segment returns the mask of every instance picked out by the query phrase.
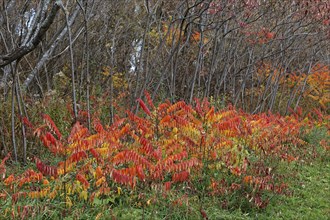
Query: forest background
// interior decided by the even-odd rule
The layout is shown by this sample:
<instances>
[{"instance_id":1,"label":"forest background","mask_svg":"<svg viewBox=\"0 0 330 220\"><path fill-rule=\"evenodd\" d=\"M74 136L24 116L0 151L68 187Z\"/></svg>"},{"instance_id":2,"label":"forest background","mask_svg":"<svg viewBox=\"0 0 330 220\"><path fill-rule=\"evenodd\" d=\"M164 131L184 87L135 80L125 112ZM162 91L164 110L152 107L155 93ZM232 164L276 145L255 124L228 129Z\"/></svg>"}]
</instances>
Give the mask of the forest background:
<instances>
[{"instance_id":1,"label":"forest background","mask_svg":"<svg viewBox=\"0 0 330 220\"><path fill-rule=\"evenodd\" d=\"M119 1L83 0L30 0L24 1L2 0L0 7L0 158L4 158L0 170L5 186L10 188L13 192L2 192L1 196L8 202L11 195L10 209L14 216L31 215L31 207L20 205L11 197L21 191L31 199L45 199L64 201L64 207L70 206L72 198L67 183L68 176L75 176L76 194L95 205L94 198L114 194L113 190L125 186L129 195L131 189L149 204L156 201L136 192L136 188L157 189L158 184L164 184L166 189L171 189L171 184L184 184L193 192L184 192L189 195L198 195L198 207L206 196L221 194L222 208L242 207L242 200L231 203L222 190L234 192L240 187L251 184L260 188L247 188L241 195L254 207L261 208L266 207L270 199L262 196L264 191L285 191L283 187L269 186L270 170L276 160L294 162L311 155L328 155L329 145L330 66L330 6L327 0L271 0L267 1L255 0L123 0ZM34 163L36 167L36 173L16 174L10 179L6 173L5 162L9 158L13 162L12 167ZM226 185L215 175L224 169L229 172ZM192 182L207 178L207 182L199 183L206 188L199 188ZM192 168L201 169L208 178L193 173ZM47 184L42 185L47 180L57 189L51 192ZM207 217L202 206L197 209L202 217ZM256 164L269 157L268 165ZM313 150L303 150L305 145L311 146L314 140ZM160 171L159 176L150 175L156 171ZM295 154L295 146L299 148L299 155ZM52 152L56 159L49 159ZM255 165L248 168L255 159ZM320 136L313 139L311 134ZM115 133L115 139L109 138ZM183 149L186 144L190 149Z\"/></svg>"}]
</instances>

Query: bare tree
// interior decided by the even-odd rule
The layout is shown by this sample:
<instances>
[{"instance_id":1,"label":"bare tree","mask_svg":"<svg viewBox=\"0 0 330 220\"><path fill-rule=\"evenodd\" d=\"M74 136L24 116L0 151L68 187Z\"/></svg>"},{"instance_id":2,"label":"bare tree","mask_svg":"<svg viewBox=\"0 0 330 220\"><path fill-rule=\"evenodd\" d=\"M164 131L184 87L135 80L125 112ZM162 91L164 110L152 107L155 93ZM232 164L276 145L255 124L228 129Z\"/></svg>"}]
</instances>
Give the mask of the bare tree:
<instances>
[{"instance_id":1,"label":"bare tree","mask_svg":"<svg viewBox=\"0 0 330 220\"><path fill-rule=\"evenodd\" d=\"M242 0L238 1L224 0L130 0L124 1L110 0L106 1L96 0L62 1L58 0L34 1L25 1L5 0L0 7L0 75L1 103L0 110L3 114L0 122L2 151L7 151L9 146L17 147L13 140L23 140L23 130L16 132L18 121L14 113L27 116L29 112L24 110L24 102L27 98L36 99L29 94L44 96L50 90L57 93L51 93L54 100L64 99L72 102L74 115L77 120L79 105L88 112L88 126L91 127L91 115L101 109L91 109L90 96L104 97L103 104L108 107L109 122L114 122L115 106L118 94L125 93L131 108L137 110L136 99L142 98L145 90L149 91L154 99L185 100L193 104L195 98L211 97L224 103L230 103L249 112L277 111L287 114L289 107L297 107L303 101L309 86L308 79L318 64L330 65L329 23L330 19L330 7L327 0L307 1L284 0L280 1ZM58 89L53 77L62 72L66 80L63 87ZM286 83L294 74L303 78L300 82L292 85ZM15 105L9 112L10 100ZM26 150L16 148L18 153ZM8 124L13 127L10 132Z\"/></svg>"},{"instance_id":2,"label":"bare tree","mask_svg":"<svg viewBox=\"0 0 330 220\"><path fill-rule=\"evenodd\" d=\"M57 13L59 9L59 1L53 1L48 0L44 1L41 1L35 11L31 12L30 16L31 22L30 20L21 22L21 26L25 22L26 28L21 27L21 30L13 29L19 33L20 42L16 42L19 46L14 48L6 54L0 56L0 68L6 66L14 61L18 61L24 56L36 48L39 44L49 28L53 22ZM10 5L4 9L4 14L8 14L7 9L13 7L17 6L15 1L12 6ZM26 13L27 5L23 5L22 13ZM5 20L9 20L8 16Z\"/></svg>"}]
</instances>

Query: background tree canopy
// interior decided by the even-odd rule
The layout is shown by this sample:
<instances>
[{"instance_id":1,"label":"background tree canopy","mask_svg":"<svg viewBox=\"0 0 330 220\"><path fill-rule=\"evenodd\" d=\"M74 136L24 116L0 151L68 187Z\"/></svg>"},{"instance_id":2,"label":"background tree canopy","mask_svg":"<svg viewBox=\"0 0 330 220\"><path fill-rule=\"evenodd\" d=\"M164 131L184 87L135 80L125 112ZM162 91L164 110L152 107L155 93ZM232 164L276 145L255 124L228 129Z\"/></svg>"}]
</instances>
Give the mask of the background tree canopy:
<instances>
[{"instance_id":1,"label":"background tree canopy","mask_svg":"<svg viewBox=\"0 0 330 220\"><path fill-rule=\"evenodd\" d=\"M33 114L29 110L37 102L46 97L72 103L74 118L78 117L79 110L91 111L90 103L97 98L103 97L102 101L112 122L116 100L120 100L132 109L138 106L135 100L142 97L144 91L149 91L154 100L168 99L173 102L183 100L192 103L195 98L211 97L219 107L229 103L251 113L263 112L269 110L287 114L290 107L296 109L300 104L307 110L316 105L324 109L329 107L330 6L326 0L310 1L298 1L286 0L282 1L178 0L169 1L159 0L134 0L118 1L82 0L72 1L68 0L26 1L4 0L0 7L1 38L0 43L0 81L2 122L1 127L3 135L11 132L13 141L15 134L7 128L10 123L15 127L17 114L21 116Z\"/></svg>"}]
</instances>

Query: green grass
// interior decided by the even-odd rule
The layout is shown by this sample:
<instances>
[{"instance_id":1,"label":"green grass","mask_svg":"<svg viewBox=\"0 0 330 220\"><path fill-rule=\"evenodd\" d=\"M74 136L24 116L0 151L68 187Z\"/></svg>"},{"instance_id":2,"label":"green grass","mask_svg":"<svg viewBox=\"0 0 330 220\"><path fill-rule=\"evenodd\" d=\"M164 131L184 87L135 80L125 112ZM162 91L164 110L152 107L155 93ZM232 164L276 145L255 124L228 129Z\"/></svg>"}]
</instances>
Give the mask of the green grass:
<instances>
[{"instance_id":1,"label":"green grass","mask_svg":"<svg viewBox=\"0 0 330 220\"><path fill-rule=\"evenodd\" d=\"M106 210L101 217L101 219L110 219L115 216L118 219L202 219L200 212L200 207L201 203L209 219L237 220L238 219L290 219L323 220L330 219L330 164L326 161L317 160L313 163L306 163L298 167L289 167L288 172L298 169L298 173L290 180L289 186L292 192L292 196L277 196L272 200L267 208L263 210L251 210L245 213L239 209L231 210L225 210L221 208L221 204L217 198L206 198L201 202L195 197L189 198L189 206L184 205L180 206L173 206L170 201L158 201L155 206L146 206L145 209L141 208L128 207L124 205L117 206L110 211ZM181 197L177 195L176 198Z\"/></svg>"},{"instance_id":2,"label":"green grass","mask_svg":"<svg viewBox=\"0 0 330 220\"><path fill-rule=\"evenodd\" d=\"M298 173L290 181L289 186L293 193L292 196L278 196L272 200L265 210L252 210L248 213L244 213L239 210L230 211L222 210L209 203L205 209L208 215L209 219L267 219L295 219L300 220L304 219L309 220L323 220L330 219L330 163L327 161L322 161L318 160L312 163L304 164L298 168ZM289 171L293 169L288 169Z\"/></svg>"},{"instance_id":3,"label":"green grass","mask_svg":"<svg viewBox=\"0 0 330 220\"><path fill-rule=\"evenodd\" d=\"M326 161L317 161L310 164L306 164L299 168L296 178L292 179L290 184L291 189L293 189L293 195L290 197L285 197L283 196L276 201L270 204L264 212L259 214L254 215L259 219L304 219L308 220L313 219L330 219L330 164Z\"/></svg>"},{"instance_id":4,"label":"green grass","mask_svg":"<svg viewBox=\"0 0 330 220\"><path fill-rule=\"evenodd\" d=\"M221 201L215 197L205 197L201 200L197 195L188 196L187 200L181 205L175 205L174 200L185 197L181 191L171 193L167 198L162 198L160 194L155 194L152 190L143 193L143 199L133 198L127 193L116 197L116 202L105 199L100 203L92 206L82 203L84 202L76 203L70 210L65 211L63 204L59 201L42 201L27 199L20 202L20 205L31 205L41 207L38 212L34 215L33 219L54 219L61 218L65 212L65 219L97 219L114 219L203 219L200 211L201 207L206 213L209 219L278 219L290 219L323 220L330 219L330 170L329 155L324 156L313 160L302 161L288 165L283 163L280 169L284 172L292 194L291 196L278 195L273 198L267 208L261 210L253 209L243 212L240 208L229 210L221 209ZM6 206L11 204L3 204L1 212L3 212ZM146 201L150 201L149 205Z\"/></svg>"},{"instance_id":5,"label":"green grass","mask_svg":"<svg viewBox=\"0 0 330 220\"><path fill-rule=\"evenodd\" d=\"M159 192L152 190L139 189L141 196L137 193L131 194L123 189L122 194L113 193L110 197L99 200L92 205L78 200L69 210L60 199L51 200L47 199L23 199L17 205L22 207L27 206L33 207L33 213L31 219L115 219L123 220L136 219L188 219L196 220L203 219L200 210L204 210L209 219L237 220L242 219L291 219L322 220L330 219L330 152L319 146L318 143L323 139L328 139L327 131L324 127L314 129L305 137L305 141L313 147L307 148L309 152L305 156L307 157L291 163L289 166L287 162L278 162L277 173L283 174L285 182L287 183L291 192L291 196L280 195L276 195L271 199L269 204L266 208L261 210L243 207L239 208L223 209L221 199L217 197L202 196L197 193L184 193L188 190L177 189L170 192L165 199ZM6 219L2 216L7 216L7 219L12 219L10 214L12 205L9 201L0 200L0 219ZM8 173L20 173L29 168L36 167L32 162L26 167L15 165L8 167ZM176 200L184 198L182 204L178 204ZM241 199L234 197L239 195L235 195L230 199L235 201ZM52 157L48 154L44 154L41 158L46 157ZM315 152L317 152L317 157L313 158Z\"/></svg>"}]
</instances>

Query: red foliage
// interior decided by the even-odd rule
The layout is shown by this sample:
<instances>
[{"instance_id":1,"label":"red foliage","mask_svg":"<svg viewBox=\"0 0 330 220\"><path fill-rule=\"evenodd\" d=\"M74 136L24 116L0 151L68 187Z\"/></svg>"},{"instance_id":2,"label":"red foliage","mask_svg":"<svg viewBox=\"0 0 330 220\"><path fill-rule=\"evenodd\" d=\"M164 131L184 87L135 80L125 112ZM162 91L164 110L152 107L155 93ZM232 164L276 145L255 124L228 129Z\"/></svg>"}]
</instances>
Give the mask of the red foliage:
<instances>
[{"instance_id":1,"label":"red foliage","mask_svg":"<svg viewBox=\"0 0 330 220\"><path fill-rule=\"evenodd\" d=\"M27 117L23 117L22 120L23 122L28 128L33 129L34 129L34 128L33 124L29 121Z\"/></svg>"},{"instance_id":2,"label":"red foliage","mask_svg":"<svg viewBox=\"0 0 330 220\"><path fill-rule=\"evenodd\" d=\"M128 185L134 187L135 183L134 185L134 178L128 175L123 174L117 170L115 169L113 169L112 174L112 179L116 182L124 185Z\"/></svg>"},{"instance_id":3,"label":"red foliage","mask_svg":"<svg viewBox=\"0 0 330 220\"><path fill-rule=\"evenodd\" d=\"M82 183L85 189L88 189L90 185L88 181L84 176L83 174L77 173L76 178L80 183Z\"/></svg>"},{"instance_id":4,"label":"red foliage","mask_svg":"<svg viewBox=\"0 0 330 220\"><path fill-rule=\"evenodd\" d=\"M262 159L252 164L251 155L255 158L275 158L289 163L301 157L295 149L304 146L305 142L300 138L303 130L307 132L309 128L315 124L325 124L330 118L320 112L316 111L303 121L300 109L286 117L270 113L250 115L236 110L231 106L218 112L206 99L201 101L196 99L194 107L187 105L183 100L173 104L167 101L155 107L152 103L150 96L146 93L148 104L153 110L152 117L140 117L128 111L125 118L115 117L114 123L109 126L103 126L97 117L93 122L95 130L94 134L77 121L74 125L66 141L61 135L53 122L48 115L43 115L47 125L38 127L35 132L45 146L62 160L55 166L50 166L35 158L36 167L40 172L29 170L19 177L12 175L5 179L5 168L4 164L9 155L1 162L0 169L5 186L12 189L17 186L28 191L33 198L40 198L42 194L35 189L29 188L27 183L41 183L48 175L52 181L57 181L56 185L62 185L63 176L73 176L83 186L83 190L89 192L91 202L99 195L109 195L111 186L118 186L132 188L151 186L159 186L165 191L171 190L173 185L188 184L192 192L196 191L196 185L205 177L201 168L207 168L208 172L221 172L230 176L230 182L223 179L211 178L210 185L205 189L209 195L223 195L241 190L250 203L259 208L264 208L268 203L268 199L261 199L264 192L284 193L287 186L276 178L275 172L272 167L266 167ZM149 116L152 114L142 99L138 100L143 111ZM57 196L56 189L52 191L41 191L52 199ZM12 194L14 202L18 198L21 194ZM207 219L207 215L200 209L202 218ZM75 187L76 182L72 181L67 187ZM229 205L224 201L225 206Z\"/></svg>"},{"instance_id":5,"label":"red foliage","mask_svg":"<svg viewBox=\"0 0 330 220\"><path fill-rule=\"evenodd\" d=\"M53 132L57 135L58 139L61 139L62 137L62 135L57 127L54 122L49 115L46 114L42 114L42 116L44 121L48 126L51 130Z\"/></svg>"},{"instance_id":6,"label":"red foliage","mask_svg":"<svg viewBox=\"0 0 330 220\"><path fill-rule=\"evenodd\" d=\"M181 171L183 172L175 173L172 177L172 181L175 182L184 182L188 180L189 178L189 172L185 171Z\"/></svg>"},{"instance_id":7,"label":"red foliage","mask_svg":"<svg viewBox=\"0 0 330 220\"><path fill-rule=\"evenodd\" d=\"M153 111L155 108L155 107L153 103L152 99L149 93L150 92L144 91L145 96L147 100L148 104L151 108Z\"/></svg>"},{"instance_id":8,"label":"red foliage","mask_svg":"<svg viewBox=\"0 0 330 220\"><path fill-rule=\"evenodd\" d=\"M0 180L4 180L6 176L6 169L5 162L11 157L11 153L9 152L5 158L1 161L0 168Z\"/></svg>"},{"instance_id":9,"label":"red foliage","mask_svg":"<svg viewBox=\"0 0 330 220\"><path fill-rule=\"evenodd\" d=\"M201 207L200 211L201 215L202 215L203 219L208 220L208 217L205 211L205 209L204 211Z\"/></svg>"},{"instance_id":10,"label":"red foliage","mask_svg":"<svg viewBox=\"0 0 330 220\"><path fill-rule=\"evenodd\" d=\"M35 157L35 161L37 169L44 175L52 176L56 178L58 175L57 171L57 167L51 166L49 166L43 163L40 159L36 158Z\"/></svg>"},{"instance_id":11,"label":"red foliage","mask_svg":"<svg viewBox=\"0 0 330 220\"><path fill-rule=\"evenodd\" d=\"M75 163L85 159L88 157L85 151L81 151L74 153L66 160L70 163Z\"/></svg>"},{"instance_id":12,"label":"red foliage","mask_svg":"<svg viewBox=\"0 0 330 220\"><path fill-rule=\"evenodd\" d=\"M151 114L150 110L148 108L145 103L144 103L142 99L138 98L140 99L137 99L138 102L140 106L146 114L150 116Z\"/></svg>"},{"instance_id":13,"label":"red foliage","mask_svg":"<svg viewBox=\"0 0 330 220\"><path fill-rule=\"evenodd\" d=\"M170 191L171 189L171 185L173 184L169 181L165 182L164 185L165 191Z\"/></svg>"}]
</instances>

